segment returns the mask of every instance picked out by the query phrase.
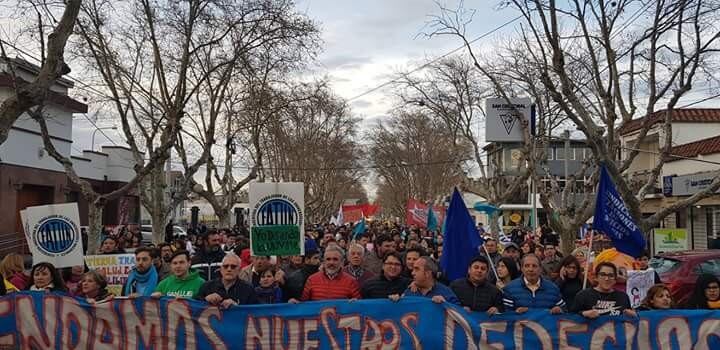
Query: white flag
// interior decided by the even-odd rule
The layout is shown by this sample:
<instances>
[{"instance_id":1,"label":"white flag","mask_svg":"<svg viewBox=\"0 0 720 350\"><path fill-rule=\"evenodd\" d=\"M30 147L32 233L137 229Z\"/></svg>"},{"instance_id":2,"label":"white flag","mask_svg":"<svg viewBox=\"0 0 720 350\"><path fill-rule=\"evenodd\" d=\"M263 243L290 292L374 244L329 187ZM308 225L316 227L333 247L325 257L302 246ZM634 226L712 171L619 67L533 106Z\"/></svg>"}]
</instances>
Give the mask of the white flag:
<instances>
[{"instance_id":1,"label":"white flag","mask_svg":"<svg viewBox=\"0 0 720 350\"><path fill-rule=\"evenodd\" d=\"M340 205L338 213L336 217L336 226L342 226L344 223L343 213L342 209L342 205Z\"/></svg>"}]
</instances>

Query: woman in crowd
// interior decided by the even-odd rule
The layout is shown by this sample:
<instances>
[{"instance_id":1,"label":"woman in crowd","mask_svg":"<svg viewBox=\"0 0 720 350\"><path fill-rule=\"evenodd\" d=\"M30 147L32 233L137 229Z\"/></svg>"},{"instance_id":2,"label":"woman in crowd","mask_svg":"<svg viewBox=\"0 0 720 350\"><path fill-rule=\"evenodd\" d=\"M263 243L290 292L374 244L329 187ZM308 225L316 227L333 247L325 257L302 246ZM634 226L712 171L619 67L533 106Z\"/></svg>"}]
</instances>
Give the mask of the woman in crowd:
<instances>
[{"instance_id":1,"label":"woman in crowd","mask_svg":"<svg viewBox=\"0 0 720 350\"><path fill-rule=\"evenodd\" d=\"M533 241L527 240L520 245L521 251L521 256L522 256L533 253L535 249L535 245Z\"/></svg>"},{"instance_id":2,"label":"woman in crowd","mask_svg":"<svg viewBox=\"0 0 720 350\"><path fill-rule=\"evenodd\" d=\"M688 303L686 305L688 309L720 309L720 280L712 274L703 274L698 277L693 293Z\"/></svg>"},{"instance_id":3,"label":"woman in crowd","mask_svg":"<svg viewBox=\"0 0 720 350\"><path fill-rule=\"evenodd\" d=\"M275 267L273 266L262 273L260 277L259 285L254 289L260 304L269 304L282 303L282 291L275 279L275 275L277 271Z\"/></svg>"},{"instance_id":4,"label":"woman in crowd","mask_svg":"<svg viewBox=\"0 0 720 350\"><path fill-rule=\"evenodd\" d=\"M26 289L29 285L29 276L25 275L24 264L24 260L21 255L14 253L9 253L4 257L0 263L0 273L4 279L5 279L16 288L20 290Z\"/></svg>"},{"instance_id":5,"label":"woman in crowd","mask_svg":"<svg viewBox=\"0 0 720 350\"><path fill-rule=\"evenodd\" d=\"M572 307L574 301L575 295L583 289L583 276L581 272L581 267L579 262L572 254L562 259L560 264L559 275L558 279L555 281L560 290L564 300L568 308Z\"/></svg>"},{"instance_id":6,"label":"woman in crowd","mask_svg":"<svg viewBox=\"0 0 720 350\"><path fill-rule=\"evenodd\" d=\"M85 272L85 267L86 266L82 265L75 266L61 269L61 274L66 287L68 291L71 296L75 296L79 294L84 272Z\"/></svg>"},{"instance_id":7,"label":"woman in crowd","mask_svg":"<svg viewBox=\"0 0 720 350\"><path fill-rule=\"evenodd\" d=\"M496 269L498 277L496 284L498 288L502 289L511 281L519 277L520 273L517 264L514 260L510 258L504 257L499 260L496 266Z\"/></svg>"},{"instance_id":8,"label":"woman in crowd","mask_svg":"<svg viewBox=\"0 0 720 350\"><path fill-rule=\"evenodd\" d=\"M29 290L34 291L61 292L67 294L67 289L59 272L51 263L43 262L37 264L32 268L31 273L30 285Z\"/></svg>"},{"instance_id":9,"label":"woman in crowd","mask_svg":"<svg viewBox=\"0 0 720 350\"><path fill-rule=\"evenodd\" d=\"M82 278L78 295L80 297L85 298L88 303L94 303L111 299L113 296L107 291L107 281L104 276L95 270L91 270L82 275Z\"/></svg>"},{"instance_id":10,"label":"woman in crowd","mask_svg":"<svg viewBox=\"0 0 720 350\"><path fill-rule=\"evenodd\" d=\"M639 311L662 310L669 309L673 307L673 302L671 296L670 291L668 287L662 284L656 284L649 289L645 298L637 309Z\"/></svg>"}]
</instances>

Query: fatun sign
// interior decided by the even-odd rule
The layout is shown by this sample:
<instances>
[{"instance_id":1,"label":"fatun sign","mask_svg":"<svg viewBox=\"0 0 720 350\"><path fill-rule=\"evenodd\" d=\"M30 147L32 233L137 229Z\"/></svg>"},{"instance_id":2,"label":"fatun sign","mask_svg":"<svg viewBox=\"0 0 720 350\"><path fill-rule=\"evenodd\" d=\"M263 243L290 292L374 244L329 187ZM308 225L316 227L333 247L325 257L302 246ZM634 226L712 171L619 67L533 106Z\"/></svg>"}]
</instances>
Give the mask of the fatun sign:
<instances>
[{"instance_id":1,"label":"fatun sign","mask_svg":"<svg viewBox=\"0 0 720 350\"><path fill-rule=\"evenodd\" d=\"M251 183L249 189L251 254L255 256L278 255L304 255L304 183Z\"/></svg>"},{"instance_id":2,"label":"fatun sign","mask_svg":"<svg viewBox=\"0 0 720 350\"><path fill-rule=\"evenodd\" d=\"M29 207L20 212L27 242L33 257L33 263L48 262L59 268L83 265L83 250L79 214L77 203L66 203L41 206Z\"/></svg>"}]
</instances>

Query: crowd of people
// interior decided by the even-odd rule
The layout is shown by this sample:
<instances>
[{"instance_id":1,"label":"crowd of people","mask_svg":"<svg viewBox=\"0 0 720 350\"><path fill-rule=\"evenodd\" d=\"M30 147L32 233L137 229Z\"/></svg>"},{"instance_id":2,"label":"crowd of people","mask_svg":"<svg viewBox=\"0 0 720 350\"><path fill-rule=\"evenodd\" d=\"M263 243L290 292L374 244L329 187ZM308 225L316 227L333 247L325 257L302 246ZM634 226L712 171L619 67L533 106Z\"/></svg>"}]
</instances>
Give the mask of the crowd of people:
<instances>
[{"instance_id":1,"label":"crowd of people","mask_svg":"<svg viewBox=\"0 0 720 350\"><path fill-rule=\"evenodd\" d=\"M439 262L443 252L443 235L415 227L404 227L397 224L375 222L364 233L354 234L351 227L329 224L307 227L303 256L251 256L247 231L240 229L208 229L196 235L171 237L161 244L144 246L128 235L129 241L110 236L103 237L100 254L114 254L127 251L135 254L135 264L118 296L109 292L105 276L84 266L58 269L48 263L32 264L32 257L12 253L5 256L0 263L0 272L4 279L0 291L3 295L22 290L54 292L81 298L92 304L120 297L165 297L197 299L222 308L251 304L298 303L308 301L343 299L389 299L395 301L411 296L426 297L437 303L447 302L461 306L470 312L498 313L511 312L523 313L531 309L544 309L553 314L571 312L591 319L604 315L620 315L635 316L637 311L677 308L704 309L720 309L720 282L714 275L700 275L690 301L685 305L675 305L669 290L658 278L639 308L633 309L623 284L623 273L610 262L601 262L586 270L587 251L580 246L566 257L559 252L557 235L539 230L537 235L511 234L511 240L503 244L486 235L476 257L468 263L466 277L449 282L440 271ZM649 255L645 254L637 259L637 269L647 269ZM478 227L479 233L484 235L484 228Z\"/></svg>"}]
</instances>

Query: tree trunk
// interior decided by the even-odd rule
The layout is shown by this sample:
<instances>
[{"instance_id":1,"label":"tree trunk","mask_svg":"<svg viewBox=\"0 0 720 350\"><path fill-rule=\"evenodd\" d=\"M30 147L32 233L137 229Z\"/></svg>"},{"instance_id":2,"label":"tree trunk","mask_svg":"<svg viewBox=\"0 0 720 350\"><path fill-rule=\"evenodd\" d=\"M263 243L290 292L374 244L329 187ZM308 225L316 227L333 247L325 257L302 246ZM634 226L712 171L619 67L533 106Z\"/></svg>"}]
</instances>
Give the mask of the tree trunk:
<instances>
[{"instance_id":1,"label":"tree trunk","mask_svg":"<svg viewBox=\"0 0 720 350\"><path fill-rule=\"evenodd\" d=\"M501 212L502 211L498 210L493 212L493 213L488 215L489 220L488 225L489 230L491 235L494 239L499 240L499 233L501 232L502 228L500 225L499 220L499 216Z\"/></svg>"},{"instance_id":2,"label":"tree trunk","mask_svg":"<svg viewBox=\"0 0 720 350\"><path fill-rule=\"evenodd\" d=\"M154 213L151 215L152 225L152 239L154 244L156 245L165 241L165 229L167 217L166 215L159 213Z\"/></svg>"},{"instance_id":3,"label":"tree trunk","mask_svg":"<svg viewBox=\"0 0 720 350\"><path fill-rule=\"evenodd\" d=\"M100 205L94 202L89 202L88 209L88 247L87 254L96 254L98 251L100 243L100 238L102 230L103 205Z\"/></svg>"},{"instance_id":4,"label":"tree trunk","mask_svg":"<svg viewBox=\"0 0 720 350\"><path fill-rule=\"evenodd\" d=\"M560 236L560 248L564 255L569 255L575 248L575 243L577 231L564 229L556 231Z\"/></svg>"},{"instance_id":5,"label":"tree trunk","mask_svg":"<svg viewBox=\"0 0 720 350\"><path fill-rule=\"evenodd\" d=\"M233 226L230 223L231 218L230 211L228 210L222 210L215 212L218 217L219 222L218 225L219 228L229 228Z\"/></svg>"}]
</instances>

